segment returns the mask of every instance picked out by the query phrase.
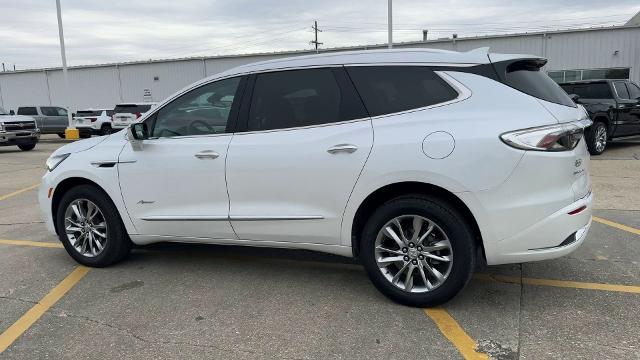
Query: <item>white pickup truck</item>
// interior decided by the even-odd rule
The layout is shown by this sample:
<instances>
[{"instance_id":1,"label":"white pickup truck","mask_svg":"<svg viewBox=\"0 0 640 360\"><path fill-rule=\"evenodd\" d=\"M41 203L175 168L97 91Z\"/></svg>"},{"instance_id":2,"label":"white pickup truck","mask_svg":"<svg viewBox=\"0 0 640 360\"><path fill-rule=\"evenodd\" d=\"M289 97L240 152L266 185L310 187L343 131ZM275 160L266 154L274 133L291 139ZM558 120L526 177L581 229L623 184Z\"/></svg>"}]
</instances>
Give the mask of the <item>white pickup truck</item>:
<instances>
[{"instance_id":1,"label":"white pickup truck","mask_svg":"<svg viewBox=\"0 0 640 360\"><path fill-rule=\"evenodd\" d=\"M4 109L0 107L0 146L18 146L21 150L26 151L34 149L40 137L40 131L36 126L35 118L19 115L12 115Z\"/></svg>"}]
</instances>

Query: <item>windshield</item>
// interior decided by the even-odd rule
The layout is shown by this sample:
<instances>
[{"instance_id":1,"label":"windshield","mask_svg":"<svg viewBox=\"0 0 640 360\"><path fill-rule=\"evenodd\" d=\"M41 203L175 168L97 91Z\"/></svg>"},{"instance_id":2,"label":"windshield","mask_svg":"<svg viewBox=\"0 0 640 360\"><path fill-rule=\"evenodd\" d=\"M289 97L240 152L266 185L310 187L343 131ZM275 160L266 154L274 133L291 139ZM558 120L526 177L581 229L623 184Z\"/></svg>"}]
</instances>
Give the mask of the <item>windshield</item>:
<instances>
[{"instance_id":1,"label":"windshield","mask_svg":"<svg viewBox=\"0 0 640 360\"><path fill-rule=\"evenodd\" d=\"M8 113L4 108L0 107L0 115L9 115L9 111Z\"/></svg>"}]
</instances>

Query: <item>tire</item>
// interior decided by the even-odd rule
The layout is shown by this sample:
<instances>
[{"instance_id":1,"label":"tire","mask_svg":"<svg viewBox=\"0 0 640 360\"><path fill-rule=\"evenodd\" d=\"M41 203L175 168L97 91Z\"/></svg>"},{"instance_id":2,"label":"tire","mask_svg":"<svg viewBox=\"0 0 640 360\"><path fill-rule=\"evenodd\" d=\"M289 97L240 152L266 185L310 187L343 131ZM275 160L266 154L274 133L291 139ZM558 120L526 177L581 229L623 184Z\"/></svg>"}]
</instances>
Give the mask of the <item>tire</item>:
<instances>
[{"instance_id":1,"label":"tire","mask_svg":"<svg viewBox=\"0 0 640 360\"><path fill-rule=\"evenodd\" d=\"M590 154L595 156L599 155L603 153L606 147L608 138L607 131L607 127L605 123L600 121L596 121L590 128L588 128L585 134L585 138L587 147Z\"/></svg>"},{"instance_id":2,"label":"tire","mask_svg":"<svg viewBox=\"0 0 640 360\"><path fill-rule=\"evenodd\" d=\"M100 135L102 135L103 136L112 134L113 131L110 125L106 124L103 124L100 129Z\"/></svg>"},{"instance_id":3,"label":"tire","mask_svg":"<svg viewBox=\"0 0 640 360\"><path fill-rule=\"evenodd\" d=\"M63 133L57 133L57 134L59 137L64 139L65 138L65 134Z\"/></svg>"},{"instance_id":4,"label":"tire","mask_svg":"<svg viewBox=\"0 0 640 360\"><path fill-rule=\"evenodd\" d=\"M118 262L125 258L130 252L132 245L129 239L117 209L113 203L103 191L95 186L89 185L78 185L64 194L57 209L56 222L60 240L71 257L81 264L92 267L104 267ZM92 234L93 238L87 238L86 249L81 246L81 231L70 231L74 234L67 234L67 226L72 226L79 230L84 228L70 205L76 205L81 214L88 215L88 206L83 206L83 201L87 201L95 205L99 211L94 216L92 222L95 222L95 230L104 234L107 238L103 238L90 231L86 232ZM102 250L98 251L98 245L102 239ZM67 223L66 217L70 219L76 224ZM102 222L107 227L99 227ZM80 249L76 248L75 243Z\"/></svg>"},{"instance_id":5,"label":"tire","mask_svg":"<svg viewBox=\"0 0 640 360\"><path fill-rule=\"evenodd\" d=\"M432 307L447 302L463 289L470 279L474 269L476 249L472 229L464 218L448 203L440 198L421 195L410 195L396 198L387 202L376 209L365 225L360 239L360 256L370 279L378 290L395 302L414 307ZM404 249L399 247L398 243L389 236L383 233L383 228L390 227L398 236L397 225L393 220L399 218L407 241ZM423 247L418 247L419 241L413 241L414 218L420 218L422 222L418 232L418 240L434 225L430 233L422 242ZM412 291L406 291L406 270L399 275L398 284L392 284L393 279L404 266L412 270ZM392 262L381 268L376 258L382 259L395 256L401 260ZM376 246L381 246L387 250L398 251L394 253L376 250ZM441 277L440 281L429 268L437 270ZM440 250L425 251L429 247L444 248ZM449 259L449 262L432 259L434 255L441 259ZM446 242L447 237L449 241L449 249L444 249ZM425 278L421 277L420 266L425 274ZM413 242L413 248L417 251L412 251L409 242Z\"/></svg>"},{"instance_id":6,"label":"tire","mask_svg":"<svg viewBox=\"0 0 640 360\"><path fill-rule=\"evenodd\" d=\"M31 143L33 144L21 144L17 146L23 151L29 151L34 149L36 145L36 143Z\"/></svg>"},{"instance_id":7,"label":"tire","mask_svg":"<svg viewBox=\"0 0 640 360\"><path fill-rule=\"evenodd\" d=\"M80 134L80 138L84 139L89 138L91 137L91 133L85 132Z\"/></svg>"}]
</instances>

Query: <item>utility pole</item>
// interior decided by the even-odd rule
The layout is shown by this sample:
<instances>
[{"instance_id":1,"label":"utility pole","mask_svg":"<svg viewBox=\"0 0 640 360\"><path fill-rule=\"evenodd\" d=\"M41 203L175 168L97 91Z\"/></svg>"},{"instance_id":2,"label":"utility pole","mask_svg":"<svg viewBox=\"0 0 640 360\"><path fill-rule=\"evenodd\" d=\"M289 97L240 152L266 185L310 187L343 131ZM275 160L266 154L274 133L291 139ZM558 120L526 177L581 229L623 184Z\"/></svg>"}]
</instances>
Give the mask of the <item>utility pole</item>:
<instances>
[{"instance_id":1,"label":"utility pole","mask_svg":"<svg viewBox=\"0 0 640 360\"><path fill-rule=\"evenodd\" d=\"M391 49L392 47L393 42L392 35L392 0L388 0L388 48Z\"/></svg>"},{"instance_id":2,"label":"utility pole","mask_svg":"<svg viewBox=\"0 0 640 360\"><path fill-rule=\"evenodd\" d=\"M79 134L78 130L74 126L72 120L71 106L70 95L70 88L68 78L65 47L61 13L60 0L56 0L58 25L62 62L64 83L65 85L65 91L67 106L68 127L65 131L65 139L79 139Z\"/></svg>"},{"instance_id":3,"label":"utility pole","mask_svg":"<svg viewBox=\"0 0 640 360\"><path fill-rule=\"evenodd\" d=\"M317 23L317 21L314 21L314 26L312 26L313 31L314 29L315 36L315 40L309 42L314 45L315 45L316 54L318 52L318 48L320 44L321 46L323 43L318 41L318 32L322 32L323 31L319 29Z\"/></svg>"}]
</instances>

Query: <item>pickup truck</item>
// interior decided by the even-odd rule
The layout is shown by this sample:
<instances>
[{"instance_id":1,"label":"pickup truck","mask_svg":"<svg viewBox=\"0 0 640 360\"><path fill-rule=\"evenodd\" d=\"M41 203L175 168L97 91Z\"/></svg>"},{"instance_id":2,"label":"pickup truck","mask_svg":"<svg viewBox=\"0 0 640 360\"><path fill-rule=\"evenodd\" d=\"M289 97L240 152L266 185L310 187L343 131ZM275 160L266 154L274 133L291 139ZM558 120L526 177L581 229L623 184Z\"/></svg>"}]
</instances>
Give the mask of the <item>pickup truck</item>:
<instances>
[{"instance_id":1,"label":"pickup truck","mask_svg":"<svg viewBox=\"0 0 640 360\"><path fill-rule=\"evenodd\" d=\"M68 126L67 110L64 108L56 106L23 106L18 107L17 114L20 115L30 116L36 120L37 128L44 134L58 134L59 137L64 138L65 130Z\"/></svg>"},{"instance_id":2,"label":"pickup truck","mask_svg":"<svg viewBox=\"0 0 640 360\"><path fill-rule=\"evenodd\" d=\"M640 86L628 80L608 80L590 80L561 83L560 86L573 98L575 102L584 106L594 123L587 131L585 135L589 152L593 155L599 155L603 153L609 140L625 137L640 135Z\"/></svg>"},{"instance_id":3,"label":"pickup truck","mask_svg":"<svg viewBox=\"0 0 640 360\"><path fill-rule=\"evenodd\" d=\"M18 115L12 115L4 109L0 107L0 146L18 146L21 150L26 151L34 149L40 137L40 132L36 125L35 120L30 117Z\"/></svg>"}]
</instances>

